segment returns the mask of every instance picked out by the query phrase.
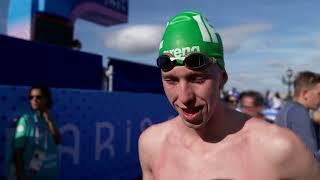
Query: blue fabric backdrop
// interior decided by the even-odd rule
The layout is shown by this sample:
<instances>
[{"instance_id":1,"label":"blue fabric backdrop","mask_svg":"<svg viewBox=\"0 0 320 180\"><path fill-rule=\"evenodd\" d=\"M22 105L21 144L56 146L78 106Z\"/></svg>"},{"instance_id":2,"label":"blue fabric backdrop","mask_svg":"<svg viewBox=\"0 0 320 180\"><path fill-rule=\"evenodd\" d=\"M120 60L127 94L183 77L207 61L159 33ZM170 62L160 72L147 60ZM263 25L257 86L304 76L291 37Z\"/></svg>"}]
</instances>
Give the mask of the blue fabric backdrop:
<instances>
[{"instance_id":1,"label":"blue fabric backdrop","mask_svg":"<svg viewBox=\"0 0 320 180\"><path fill-rule=\"evenodd\" d=\"M161 70L157 67L143 64L132 62L127 61L114 58L109 58L108 66L113 66L113 91L140 92L149 92L153 93L164 94L161 78Z\"/></svg>"},{"instance_id":2,"label":"blue fabric backdrop","mask_svg":"<svg viewBox=\"0 0 320 180\"><path fill-rule=\"evenodd\" d=\"M45 84L51 87L64 88L89 89L102 89L103 66L102 65L102 56L76 51L69 49L43 43L27 41L20 39L0 35L0 58L0 84L5 85L23 85L28 86L39 83Z\"/></svg>"},{"instance_id":3,"label":"blue fabric backdrop","mask_svg":"<svg viewBox=\"0 0 320 180\"><path fill-rule=\"evenodd\" d=\"M52 111L55 120L63 137L63 141L60 148L61 160L61 175L59 179L112 179L136 179L141 174L138 158L138 137L143 130L151 124L158 123L168 119L176 114L169 104L165 96L152 94L118 93L109 93L100 91L67 89L56 89L52 89L54 103ZM9 127L10 121L28 109L28 102L27 97L28 87L0 86L0 169L4 169L4 163L5 155L4 151L6 142L6 131ZM3 170L0 175L3 176Z\"/></svg>"}]
</instances>

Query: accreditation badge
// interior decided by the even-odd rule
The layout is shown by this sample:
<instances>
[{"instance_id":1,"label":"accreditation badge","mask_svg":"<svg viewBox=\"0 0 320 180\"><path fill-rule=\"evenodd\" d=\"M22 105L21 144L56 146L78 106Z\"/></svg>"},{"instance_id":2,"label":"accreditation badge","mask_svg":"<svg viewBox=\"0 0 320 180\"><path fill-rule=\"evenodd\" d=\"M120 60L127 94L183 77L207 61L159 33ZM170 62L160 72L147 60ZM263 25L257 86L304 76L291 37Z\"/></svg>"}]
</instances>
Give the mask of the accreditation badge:
<instances>
[{"instance_id":1,"label":"accreditation badge","mask_svg":"<svg viewBox=\"0 0 320 180\"><path fill-rule=\"evenodd\" d=\"M46 156L45 152L37 149L37 150L34 151L31 161L30 160L29 168L28 168L32 174L36 174L41 168L44 161L45 160Z\"/></svg>"}]
</instances>

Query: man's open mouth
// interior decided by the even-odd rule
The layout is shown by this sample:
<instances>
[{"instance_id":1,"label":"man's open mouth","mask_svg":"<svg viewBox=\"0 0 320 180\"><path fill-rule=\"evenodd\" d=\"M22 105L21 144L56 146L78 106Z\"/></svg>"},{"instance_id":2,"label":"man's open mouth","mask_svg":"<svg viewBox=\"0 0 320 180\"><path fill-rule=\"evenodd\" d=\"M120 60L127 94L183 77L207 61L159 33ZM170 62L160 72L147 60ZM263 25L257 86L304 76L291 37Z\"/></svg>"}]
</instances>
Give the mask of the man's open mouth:
<instances>
[{"instance_id":1,"label":"man's open mouth","mask_svg":"<svg viewBox=\"0 0 320 180\"><path fill-rule=\"evenodd\" d=\"M200 116L201 110L204 107L200 106L199 107L191 108L182 108L182 113L183 113L182 115L184 119L190 123L194 124L198 124L201 123L201 120L199 116Z\"/></svg>"}]
</instances>

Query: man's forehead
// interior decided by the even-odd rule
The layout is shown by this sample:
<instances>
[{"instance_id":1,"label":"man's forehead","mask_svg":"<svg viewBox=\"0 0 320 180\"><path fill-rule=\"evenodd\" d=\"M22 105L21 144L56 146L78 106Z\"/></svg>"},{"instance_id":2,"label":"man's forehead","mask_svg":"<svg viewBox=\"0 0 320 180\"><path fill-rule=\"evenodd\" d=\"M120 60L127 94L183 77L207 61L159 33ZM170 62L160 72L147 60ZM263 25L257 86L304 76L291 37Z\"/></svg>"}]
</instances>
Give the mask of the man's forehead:
<instances>
[{"instance_id":1,"label":"man's forehead","mask_svg":"<svg viewBox=\"0 0 320 180\"><path fill-rule=\"evenodd\" d=\"M316 84L314 84L312 85L306 86L303 88L302 89L309 91L317 90L320 89L320 83Z\"/></svg>"},{"instance_id":2,"label":"man's forehead","mask_svg":"<svg viewBox=\"0 0 320 180\"><path fill-rule=\"evenodd\" d=\"M320 91L320 83L319 83L315 85L311 88L311 90Z\"/></svg>"},{"instance_id":3,"label":"man's forehead","mask_svg":"<svg viewBox=\"0 0 320 180\"><path fill-rule=\"evenodd\" d=\"M39 94L40 93L41 94L42 93L41 89L33 89L32 88L31 93L35 93Z\"/></svg>"},{"instance_id":4,"label":"man's forehead","mask_svg":"<svg viewBox=\"0 0 320 180\"><path fill-rule=\"evenodd\" d=\"M241 102L246 102L249 103L247 102L254 103L254 98L250 96L245 96L241 98Z\"/></svg>"}]
</instances>

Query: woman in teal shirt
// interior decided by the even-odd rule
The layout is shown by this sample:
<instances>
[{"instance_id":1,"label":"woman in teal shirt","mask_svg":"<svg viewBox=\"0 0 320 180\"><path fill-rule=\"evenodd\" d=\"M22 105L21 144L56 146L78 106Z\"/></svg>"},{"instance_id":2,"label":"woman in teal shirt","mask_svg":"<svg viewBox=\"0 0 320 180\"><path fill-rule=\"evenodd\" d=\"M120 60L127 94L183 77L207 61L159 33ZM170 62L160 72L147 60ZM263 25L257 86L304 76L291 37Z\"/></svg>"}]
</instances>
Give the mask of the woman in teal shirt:
<instances>
[{"instance_id":1,"label":"woman in teal shirt","mask_svg":"<svg viewBox=\"0 0 320 180\"><path fill-rule=\"evenodd\" d=\"M32 111L21 116L17 124L15 135L14 147L15 151L15 159L16 175L18 180L30 179L34 180L41 179L50 180L58 176L58 153L57 146L61 141L61 137L51 116L49 110L52 104L51 94L49 88L44 86L33 86L29 92L29 98Z\"/></svg>"}]
</instances>

